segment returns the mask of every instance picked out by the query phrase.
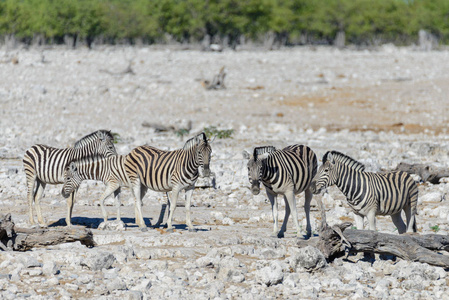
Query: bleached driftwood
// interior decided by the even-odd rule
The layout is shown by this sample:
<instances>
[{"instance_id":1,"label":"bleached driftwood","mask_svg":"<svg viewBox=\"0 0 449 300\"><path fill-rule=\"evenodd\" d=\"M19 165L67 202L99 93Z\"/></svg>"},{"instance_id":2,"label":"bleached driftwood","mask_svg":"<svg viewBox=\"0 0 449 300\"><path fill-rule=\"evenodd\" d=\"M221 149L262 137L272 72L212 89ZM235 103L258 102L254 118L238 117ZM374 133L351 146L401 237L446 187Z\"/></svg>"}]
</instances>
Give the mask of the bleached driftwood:
<instances>
[{"instance_id":1,"label":"bleached driftwood","mask_svg":"<svg viewBox=\"0 0 449 300\"><path fill-rule=\"evenodd\" d=\"M351 252L367 252L393 255L405 260L426 263L431 265L449 268L449 256L438 253L434 251L445 251L449 252L449 236L430 234L424 235L410 234L401 234L403 235L382 233L375 231L350 229L351 223L344 223L330 227L326 224L320 233L320 237L316 240L311 242L321 251L328 260L343 255L347 249Z\"/></svg>"},{"instance_id":2,"label":"bleached driftwood","mask_svg":"<svg viewBox=\"0 0 449 300\"><path fill-rule=\"evenodd\" d=\"M65 243L78 241L87 246L94 246L93 235L91 231L83 227L74 226L61 228L29 229L15 227L10 214L0 218L0 236L1 244L0 248L3 250L26 251L34 248L38 248Z\"/></svg>"},{"instance_id":3,"label":"bleached driftwood","mask_svg":"<svg viewBox=\"0 0 449 300\"><path fill-rule=\"evenodd\" d=\"M203 87L208 90L217 89L225 89L226 87L224 82L226 74L226 71L224 65L220 70L218 74L213 77L212 81L206 80L202 80L201 82Z\"/></svg>"},{"instance_id":4,"label":"bleached driftwood","mask_svg":"<svg viewBox=\"0 0 449 300\"><path fill-rule=\"evenodd\" d=\"M100 69L100 72L102 72L115 76L119 76L127 74L135 75L135 73L132 68L131 66L132 64L132 60L130 60L127 67L124 71L118 72L114 72L104 69Z\"/></svg>"},{"instance_id":5,"label":"bleached driftwood","mask_svg":"<svg viewBox=\"0 0 449 300\"><path fill-rule=\"evenodd\" d=\"M441 178L449 177L449 170L447 169L437 167L432 165L424 164L412 164L401 162L394 171L401 171L406 172L410 174L415 174L420 176L423 181L427 181L433 184L438 184Z\"/></svg>"}]
</instances>

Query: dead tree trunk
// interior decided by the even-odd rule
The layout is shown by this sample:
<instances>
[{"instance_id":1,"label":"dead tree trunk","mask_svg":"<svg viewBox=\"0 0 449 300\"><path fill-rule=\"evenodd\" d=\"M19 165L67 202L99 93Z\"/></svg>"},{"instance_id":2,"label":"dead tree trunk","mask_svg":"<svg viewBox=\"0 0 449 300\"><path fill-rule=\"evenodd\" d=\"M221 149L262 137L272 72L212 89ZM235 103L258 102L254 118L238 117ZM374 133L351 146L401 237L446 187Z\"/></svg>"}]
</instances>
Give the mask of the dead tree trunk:
<instances>
[{"instance_id":1,"label":"dead tree trunk","mask_svg":"<svg viewBox=\"0 0 449 300\"><path fill-rule=\"evenodd\" d=\"M16 228L10 214L5 215L7 216L0 216L0 249L5 250L26 251L35 248L44 247L57 244L78 241L87 246L94 246L93 235L91 231L83 227L72 226L68 228L66 227L62 228L30 229Z\"/></svg>"},{"instance_id":2,"label":"dead tree trunk","mask_svg":"<svg viewBox=\"0 0 449 300\"><path fill-rule=\"evenodd\" d=\"M335 257L342 256L346 250L353 252L367 252L394 255L405 260L426 263L431 265L449 268L449 256L437 253L431 250L440 250L449 251L449 236L430 234L421 236L405 234L399 235L382 233L368 230L359 230L349 229L352 223L344 223L342 224L333 226L332 228L326 225L320 233L320 237L316 247L323 253L327 259L331 259Z\"/></svg>"},{"instance_id":3,"label":"dead tree trunk","mask_svg":"<svg viewBox=\"0 0 449 300\"><path fill-rule=\"evenodd\" d=\"M415 174L420 176L423 181L427 181L433 184L439 184L440 179L445 177L449 177L449 170L436 167L431 165L421 164L410 164L401 162L394 171L402 171L411 174Z\"/></svg>"},{"instance_id":4,"label":"dead tree trunk","mask_svg":"<svg viewBox=\"0 0 449 300\"><path fill-rule=\"evenodd\" d=\"M83 227L73 226L69 228L36 229L26 229L16 228L16 235L13 239L13 246L15 251L26 251L35 248L40 248L58 244L78 241L87 246L94 246L93 235L91 231Z\"/></svg>"},{"instance_id":5,"label":"dead tree trunk","mask_svg":"<svg viewBox=\"0 0 449 300\"><path fill-rule=\"evenodd\" d=\"M212 81L204 80L201 82L204 88L208 90L216 89L225 89L226 87L224 83L226 72L224 65L220 70L218 74L213 77Z\"/></svg>"}]
</instances>

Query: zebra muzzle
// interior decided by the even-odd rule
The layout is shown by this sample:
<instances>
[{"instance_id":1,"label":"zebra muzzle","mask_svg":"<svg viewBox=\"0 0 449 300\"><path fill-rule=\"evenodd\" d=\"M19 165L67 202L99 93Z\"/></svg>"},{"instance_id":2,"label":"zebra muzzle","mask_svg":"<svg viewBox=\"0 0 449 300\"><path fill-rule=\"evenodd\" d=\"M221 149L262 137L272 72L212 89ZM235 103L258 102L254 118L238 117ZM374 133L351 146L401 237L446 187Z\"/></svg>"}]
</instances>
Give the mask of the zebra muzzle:
<instances>
[{"instance_id":1,"label":"zebra muzzle","mask_svg":"<svg viewBox=\"0 0 449 300\"><path fill-rule=\"evenodd\" d=\"M258 195L260 192L260 188L258 184L257 183L253 183L251 187L251 191L253 195Z\"/></svg>"},{"instance_id":2,"label":"zebra muzzle","mask_svg":"<svg viewBox=\"0 0 449 300\"><path fill-rule=\"evenodd\" d=\"M62 189L61 193L64 198L68 198L70 195L70 193L66 193L64 189Z\"/></svg>"}]
</instances>

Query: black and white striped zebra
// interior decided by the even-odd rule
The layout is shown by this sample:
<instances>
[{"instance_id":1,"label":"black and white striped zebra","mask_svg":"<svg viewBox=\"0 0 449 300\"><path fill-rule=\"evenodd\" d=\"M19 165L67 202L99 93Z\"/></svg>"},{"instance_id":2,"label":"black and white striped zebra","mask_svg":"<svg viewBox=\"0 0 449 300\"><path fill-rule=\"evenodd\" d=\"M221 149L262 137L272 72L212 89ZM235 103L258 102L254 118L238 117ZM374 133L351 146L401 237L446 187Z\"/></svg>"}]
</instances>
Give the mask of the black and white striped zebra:
<instances>
[{"instance_id":1,"label":"black and white striped zebra","mask_svg":"<svg viewBox=\"0 0 449 300\"><path fill-rule=\"evenodd\" d=\"M139 218L136 222L139 226L144 225L141 209L141 201L148 189L160 192L172 192L171 200L169 200L170 209L167 224L167 231L172 232L173 230L172 222L175 209L179 194L181 190L185 189L186 193L186 222L190 232L194 230L191 220L190 213L190 208L191 198L195 183L199 176L201 166L203 176L209 176L210 172L209 165L212 150L205 134L201 133L187 141L182 149L171 151L165 151L149 146L141 146L134 149L128 154L125 164L128 171L133 188L134 195L139 198L136 201Z\"/></svg>"},{"instance_id":2,"label":"black and white striped zebra","mask_svg":"<svg viewBox=\"0 0 449 300\"><path fill-rule=\"evenodd\" d=\"M105 223L108 219L108 215L104 205L104 200L112 194L114 194L116 206L117 206L117 220L121 221L120 205L121 205L119 197L121 189L121 187L131 187L128 175L125 169L125 163L126 157L121 155L115 155L117 156L104 157L96 156L83 158L79 160L72 161L65 169L64 176L64 184L61 193L66 199L73 193L77 191L83 180L93 180L102 181L106 186L106 188L99 200L103 216Z\"/></svg>"},{"instance_id":3,"label":"black and white striped zebra","mask_svg":"<svg viewBox=\"0 0 449 300\"><path fill-rule=\"evenodd\" d=\"M364 229L363 218L367 218L370 230L376 230L375 215L390 215L399 233L409 232L417 230L415 217L417 210L418 188L415 182L410 175L404 172L379 173L367 172L364 171L364 165L345 155L336 151L328 151L323 158L323 163L320 167L317 174L312 182L311 188L314 193L318 193L330 186L335 185L340 189L347 198L348 203L354 212L357 229ZM403 209L406 215L407 227L403 221L401 215Z\"/></svg>"},{"instance_id":4,"label":"black and white striped zebra","mask_svg":"<svg viewBox=\"0 0 449 300\"><path fill-rule=\"evenodd\" d=\"M261 147L255 148L252 156L244 152L244 156L249 159L247 166L249 180L251 184L251 190L254 195L260 194L260 181L264 185L272 207L274 225L273 230L273 236L283 237L286 230L288 219L291 212L298 237L300 236L300 229L298 220L295 195L305 191L305 204L304 206L307 224L306 229L307 236L311 237L310 210L310 203L313 195L309 189L309 185L317 170L317 159L315 154L309 147L302 145L291 145L281 150L271 146ZM280 231L278 231L278 218L277 195L283 195L285 200L285 207L286 211L284 220Z\"/></svg>"},{"instance_id":5,"label":"black and white striped zebra","mask_svg":"<svg viewBox=\"0 0 449 300\"><path fill-rule=\"evenodd\" d=\"M40 199L47 184L60 184L64 182L64 172L65 168L71 161L85 157L94 155L109 156L116 155L116 151L113 142L113 137L110 131L103 130L99 130L88 135L76 142L74 148L67 148L61 149L43 145L35 145L26 151L23 159L24 169L26 175L27 187L27 195L29 210L29 219L31 224L35 224L33 216L33 203L34 203L39 224L46 227L44 219L43 220L40 204ZM69 227L71 224L71 218L74 201L74 193L67 199L67 215L66 222Z\"/></svg>"}]
</instances>

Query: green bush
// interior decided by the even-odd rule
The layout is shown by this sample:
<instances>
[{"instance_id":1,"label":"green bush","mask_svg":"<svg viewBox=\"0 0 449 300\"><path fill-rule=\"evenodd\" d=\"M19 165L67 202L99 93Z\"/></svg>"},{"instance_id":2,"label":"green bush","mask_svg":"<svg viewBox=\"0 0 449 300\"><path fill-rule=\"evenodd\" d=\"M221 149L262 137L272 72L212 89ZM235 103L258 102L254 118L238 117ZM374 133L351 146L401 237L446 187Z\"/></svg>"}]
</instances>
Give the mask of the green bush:
<instances>
[{"instance_id":1,"label":"green bush","mask_svg":"<svg viewBox=\"0 0 449 300\"><path fill-rule=\"evenodd\" d=\"M63 43L65 35L84 40L89 44L98 37L109 43L114 43L126 40L133 43L135 39L140 39L147 43L162 42L167 34L179 42L199 42L207 35L228 40L230 44L237 44L241 37L261 42L267 34L273 34L277 37L283 37L287 44L298 43L300 37L306 37L307 42L320 43L332 43L339 31L345 32L347 42L359 45L389 42L404 44L417 41L419 29L424 29L434 34L444 43L449 42L449 0L256 0L157 0L0 0L0 35L13 35L26 42L38 35L44 37L48 43Z\"/></svg>"},{"instance_id":2,"label":"green bush","mask_svg":"<svg viewBox=\"0 0 449 300\"><path fill-rule=\"evenodd\" d=\"M234 129L219 130L214 126L208 126L210 127L205 127L204 130L203 130L206 135L208 139L216 138L221 139L232 138L232 134L234 133Z\"/></svg>"}]
</instances>

